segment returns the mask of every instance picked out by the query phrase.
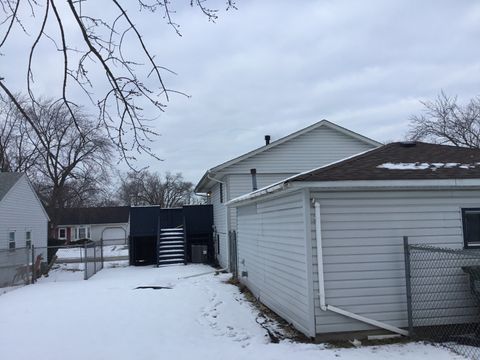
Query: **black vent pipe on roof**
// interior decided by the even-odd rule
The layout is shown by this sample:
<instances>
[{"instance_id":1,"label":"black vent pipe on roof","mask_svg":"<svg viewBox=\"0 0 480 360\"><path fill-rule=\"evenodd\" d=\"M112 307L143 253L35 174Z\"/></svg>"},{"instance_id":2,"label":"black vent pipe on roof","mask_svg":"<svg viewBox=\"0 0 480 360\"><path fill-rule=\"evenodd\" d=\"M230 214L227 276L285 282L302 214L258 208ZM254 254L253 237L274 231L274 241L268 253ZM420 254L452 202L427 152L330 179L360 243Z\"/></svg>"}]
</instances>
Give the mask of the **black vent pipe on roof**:
<instances>
[{"instance_id":1,"label":"black vent pipe on roof","mask_svg":"<svg viewBox=\"0 0 480 360\"><path fill-rule=\"evenodd\" d=\"M405 147L412 147L416 146L416 141L414 140L405 140L400 142L400 146Z\"/></svg>"},{"instance_id":2,"label":"black vent pipe on roof","mask_svg":"<svg viewBox=\"0 0 480 360\"><path fill-rule=\"evenodd\" d=\"M252 191L254 191L258 189L257 184L256 173L256 169L254 168L252 169L250 169L250 171L252 178Z\"/></svg>"},{"instance_id":3,"label":"black vent pipe on roof","mask_svg":"<svg viewBox=\"0 0 480 360\"><path fill-rule=\"evenodd\" d=\"M265 144L266 146L270 144L271 136L269 135L265 135Z\"/></svg>"}]
</instances>

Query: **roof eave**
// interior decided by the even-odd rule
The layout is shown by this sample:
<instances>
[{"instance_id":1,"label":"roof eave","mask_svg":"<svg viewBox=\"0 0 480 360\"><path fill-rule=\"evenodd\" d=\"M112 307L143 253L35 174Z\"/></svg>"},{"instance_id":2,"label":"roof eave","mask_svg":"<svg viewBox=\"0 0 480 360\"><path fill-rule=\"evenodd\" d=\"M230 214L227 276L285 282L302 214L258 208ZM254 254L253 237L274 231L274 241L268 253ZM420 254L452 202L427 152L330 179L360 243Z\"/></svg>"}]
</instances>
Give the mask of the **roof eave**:
<instances>
[{"instance_id":1,"label":"roof eave","mask_svg":"<svg viewBox=\"0 0 480 360\"><path fill-rule=\"evenodd\" d=\"M264 189L257 190L257 191L231 200L226 205L236 207L243 206L271 196L302 189L306 189L322 191L354 191L377 190L422 190L453 189L480 189L480 178L478 179L448 179L420 180L416 179L408 180L353 180L331 181L286 181Z\"/></svg>"}]
</instances>

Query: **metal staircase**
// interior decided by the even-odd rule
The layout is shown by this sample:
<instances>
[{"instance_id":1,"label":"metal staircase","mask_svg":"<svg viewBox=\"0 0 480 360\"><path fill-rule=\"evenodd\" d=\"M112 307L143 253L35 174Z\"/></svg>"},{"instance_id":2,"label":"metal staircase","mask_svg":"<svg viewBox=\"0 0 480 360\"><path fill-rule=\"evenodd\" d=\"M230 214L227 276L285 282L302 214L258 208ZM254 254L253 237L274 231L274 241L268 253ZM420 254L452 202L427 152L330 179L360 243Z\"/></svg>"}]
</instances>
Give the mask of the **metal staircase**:
<instances>
[{"instance_id":1,"label":"metal staircase","mask_svg":"<svg viewBox=\"0 0 480 360\"><path fill-rule=\"evenodd\" d=\"M186 264L185 246L184 235L184 230L182 226L178 228L165 228L160 230L158 241L158 258L157 265L160 266L164 265L181 264L181 263Z\"/></svg>"}]
</instances>

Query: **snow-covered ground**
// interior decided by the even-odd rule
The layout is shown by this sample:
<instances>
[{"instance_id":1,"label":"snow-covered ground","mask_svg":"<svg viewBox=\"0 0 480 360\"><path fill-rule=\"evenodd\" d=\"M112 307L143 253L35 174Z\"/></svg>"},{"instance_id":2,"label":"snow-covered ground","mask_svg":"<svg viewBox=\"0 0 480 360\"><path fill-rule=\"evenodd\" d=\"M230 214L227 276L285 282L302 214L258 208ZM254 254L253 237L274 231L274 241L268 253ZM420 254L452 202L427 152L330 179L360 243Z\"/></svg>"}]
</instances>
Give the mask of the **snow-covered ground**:
<instances>
[{"instance_id":1,"label":"snow-covered ground","mask_svg":"<svg viewBox=\"0 0 480 360\"><path fill-rule=\"evenodd\" d=\"M145 267L126 267L126 262L107 263L106 268L87 281L81 280L83 273L59 268L53 271L49 277L41 279L37 284L25 287L0 295L0 358L6 360L41 359L58 360L113 359L117 360L192 359L243 359L279 360L286 359L311 360L325 359L364 360L387 359L391 360L450 359L464 359L443 348L418 343L345 349L328 348L324 345L302 344L283 341L278 344L269 343L265 331L256 322L258 311L250 305L236 287L225 283L228 278L227 274L216 276L212 274L189 278L182 277L213 270L205 265L176 266L163 268ZM136 287L150 285L164 286L172 289L135 289Z\"/></svg>"},{"instance_id":2,"label":"snow-covered ground","mask_svg":"<svg viewBox=\"0 0 480 360\"><path fill-rule=\"evenodd\" d=\"M70 248L63 248L58 250L56 254L61 262L62 259L82 259L85 255L85 249L81 247L72 247ZM128 250L128 245L107 245L103 247L103 257L120 257L129 255Z\"/></svg>"}]
</instances>

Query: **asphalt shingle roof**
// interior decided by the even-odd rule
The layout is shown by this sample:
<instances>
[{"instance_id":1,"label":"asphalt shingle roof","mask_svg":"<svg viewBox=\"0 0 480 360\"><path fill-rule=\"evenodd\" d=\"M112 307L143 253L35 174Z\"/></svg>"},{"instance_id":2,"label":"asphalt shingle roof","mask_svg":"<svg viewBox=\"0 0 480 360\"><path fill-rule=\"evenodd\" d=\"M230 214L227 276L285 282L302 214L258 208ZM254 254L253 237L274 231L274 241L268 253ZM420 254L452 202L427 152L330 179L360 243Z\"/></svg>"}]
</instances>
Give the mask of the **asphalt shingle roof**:
<instances>
[{"instance_id":1,"label":"asphalt shingle roof","mask_svg":"<svg viewBox=\"0 0 480 360\"><path fill-rule=\"evenodd\" d=\"M76 225L99 224L127 223L129 218L129 206L118 206L116 207L101 207L79 208L51 209L49 212L52 218L56 215L57 221L57 225Z\"/></svg>"},{"instance_id":2,"label":"asphalt shingle roof","mask_svg":"<svg viewBox=\"0 0 480 360\"><path fill-rule=\"evenodd\" d=\"M4 172L0 172L0 202L4 197L10 190L15 184L23 175L23 173Z\"/></svg>"},{"instance_id":3,"label":"asphalt shingle roof","mask_svg":"<svg viewBox=\"0 0 480 360\"><path fill-rule=\"evenodd\" d=\"M432 144L420 142L408 143L397 142L388 144L367 152L322 168L310 171L288 179L288 181L330 181L353 180L406 180L429 179L480 179L480 149L471 149L446 145Z\"/></svg>"}]
</instances>

